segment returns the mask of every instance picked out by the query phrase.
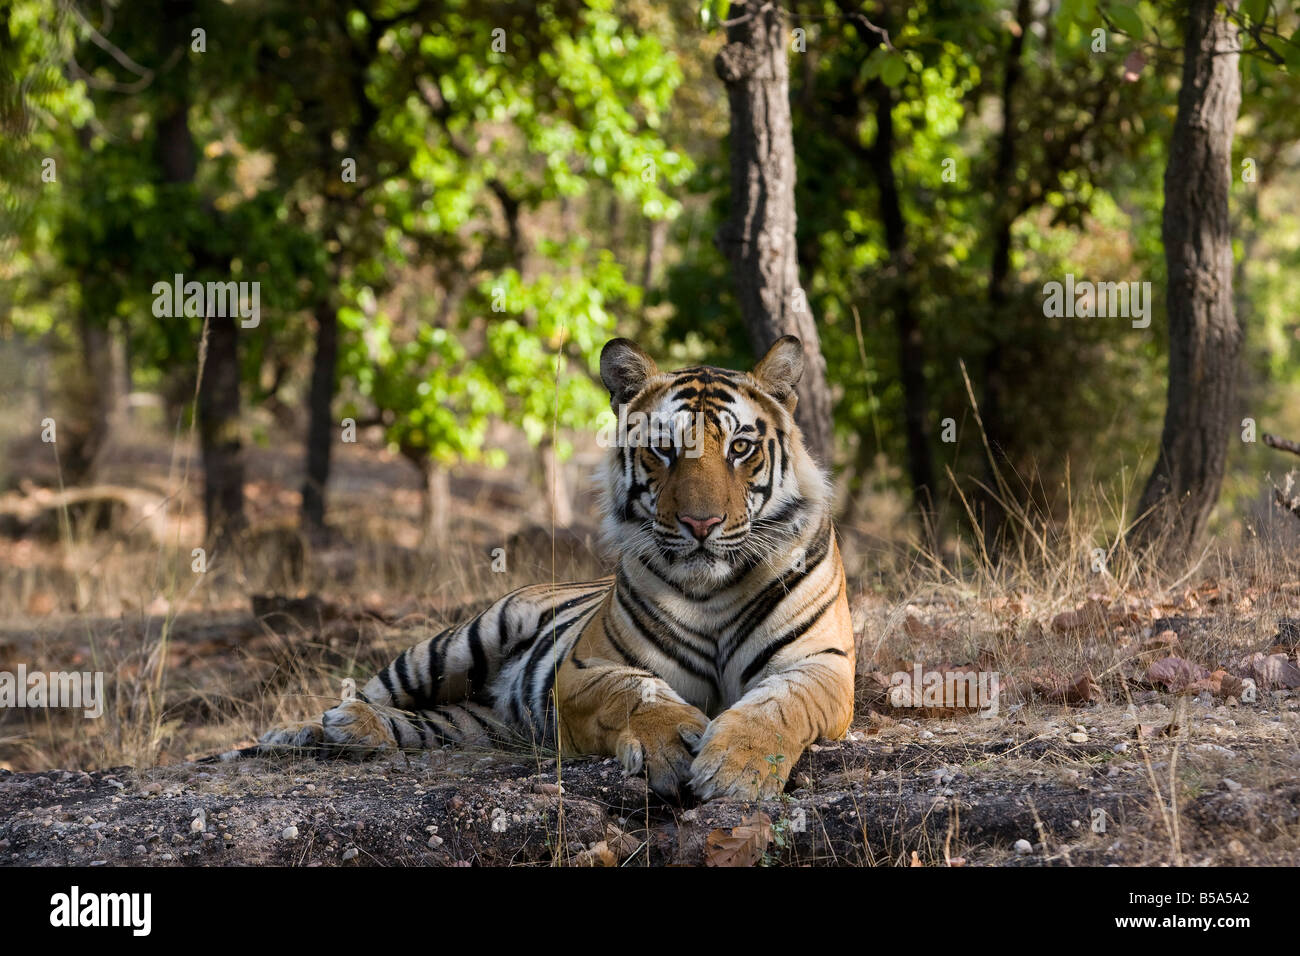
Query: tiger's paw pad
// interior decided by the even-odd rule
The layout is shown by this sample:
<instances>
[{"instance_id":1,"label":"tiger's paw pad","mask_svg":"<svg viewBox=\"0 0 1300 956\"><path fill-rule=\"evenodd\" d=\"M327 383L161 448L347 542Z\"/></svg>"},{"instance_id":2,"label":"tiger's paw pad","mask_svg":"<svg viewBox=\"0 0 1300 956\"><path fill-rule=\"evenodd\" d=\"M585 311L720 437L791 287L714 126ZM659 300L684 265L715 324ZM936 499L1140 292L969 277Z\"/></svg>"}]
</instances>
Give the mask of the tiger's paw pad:
<instances>
[{"instance_id":1,"label":"tiger's paw pad","mask_svg":"<svg viewBox=\"0 0 1300 956\"><path fill-rule=\"evenodd\" d=\"M618 739L616 755L628 776L645 772L649 787L664 800L681 801L690 773L690 767L707 725L707 718L697 709L684 704L665 704L633 714L628 729Z\"/></svg>"},{"instance_id":2,"label":"tiger's paw pad","mask_svg":"<svg viewBox=\"0 0 1300 956\"><path fill-rule=\"evenodd\" d=\"M371 705L359 700L349 700L323 713L321 720L324 742L334 748L347 751L357 756L363 756L376 751L396 748L396 740L388 721Z\"/></svg>"},{"instance_id":3,"label":"tiger's paw pad","mask_svg":"<svg viewBox=\"0 0 1300 956\"><path fill-rule=\"evenodd\" d=\"M783 792L793 761L785 753L789 748L782 743L780 736L762 725L739 716L724 715L711 724L690 769L690 786L699 800L728 799L749 801L775 799Z\"/></svg>"}]
</instances>

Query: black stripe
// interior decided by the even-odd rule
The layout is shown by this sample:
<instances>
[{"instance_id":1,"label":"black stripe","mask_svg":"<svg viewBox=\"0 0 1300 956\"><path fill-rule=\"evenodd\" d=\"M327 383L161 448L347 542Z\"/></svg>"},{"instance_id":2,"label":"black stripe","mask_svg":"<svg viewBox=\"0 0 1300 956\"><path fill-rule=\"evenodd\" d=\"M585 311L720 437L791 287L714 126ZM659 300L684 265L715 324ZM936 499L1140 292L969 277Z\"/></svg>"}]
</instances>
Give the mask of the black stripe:
<instances>
[{"instance_id":1,"label":"black stripe","mask_svg":"<svg viewBox=\"0 0 1300 956\"><path fill-rule=\"evenodd\" d=\"M407 658L413 649L409 648L400 653L391 665L395 672L405 698L413 702L418 702L420 697L411 681L407 662Z\"/></svg>"},{"instance_id":2,"label":"black stripe","mask_svg":"<svg viewBox=\"0 0 1300 956\"><path fill-rule=\"evenodd\" d=\"M389 674L390 666L380 670L378 675L389 695L389 699L388 703L394 703L397 699L397 694Z\"/></svg>"},{"instance_id":3,"label":"black stripe","mask_svg":"<svg viewBox=\"0 0 1300 956\"><path fill-rule=\"evenodd\" d=\"M700 667L698 663L685 655L681 650L688 646L665 639L661 633L656 632L654 624L661 623L654 614L636 595L624 592L628 590L624 587L619 589L619 599L626 597L630 603L622 605L633 625L644 638L661 653L696 678L706 681L717 691L718 685L713 674ZM712 669L712 661L696 652L697 656ZM644 611L651 619L648 624L640 613Z\"/></svg>"},{"instance_id":4,"label":"black stripe","mask_svg":"<svg viewBox=\"0 0 1300 956\"><path fill-rule=\"evenodd\" d=\"M838 601L839 595L838 589L835 594L812 615L808 620L769 643L760 651L745 669L741 678L742 685L746 683L756 674L765 667L774 655L807 632Z\"/></svg>"},{"instance_id":5,"label":"black stripe","mask_svg":"<svg viewBox=\"0 0 1300 956\"><path fill-rule=\"evenodd\" d=\"M484 650L480 631L483 615L481 614L472 621L470 625L467 639L472 658L472 665L469 671L466 692L466 697L471 696L486 685L488 673L488 663Z\"/></svg>"},{"instance_id":6,"label":"black stripe","mask_svg":"<svg viewBox=\"0 0 1300 956\"><path fill-rule=\"evenodd\" d=\"M719 655L724 669L731 658L757 626L771 614L798 584L822 564L829 552L829 531L824 537L820 535L814 539L815 553L805 556L803 570L792 570L770 583L753 599L721 626L729 629L744 614L744 621L736 626L731 637L721 649Z\"/></svg>"},{"instance_id":7,"label":"black stripe","mask_svg":"<svg viewBox=\"0 0 1300 956\"><path fill-rule=\"evenodd\" d=\"M445 631L436 637L430 640L428 647L428 689L427 699L437 703L439 696L439 685L443 678L442 668L443 656L438 646L449 636L449 631Z\"/></svg>"},{"instance_id":8,"label":"black stripe","mask_svg":"<svg viewBox=\"0 0 1300 956\"><path fill-rule=\"evenodd\" d=\"M498 656L504 655L506 643L509 638L509 619L508 612L518 595L518 591L507 597L502 604L498 620L497 635Z\"/></svg>"},{"instance_id":9,"label":"black stripe","mask_svg":"<svg viewBox=\"0 0 1300 956\"><path fill-rule=\"evenodd\" d=\"M512 696L512 712L522 724L522 717L518 709L519 697L530 698L536 669L545 651L557 645L562 637L574 623L582 618L584 614L580 613L563 622L548 624L545 630L539 631L532 640L532 649L525 667L517 693ZM550 641L536 639L550 636ZM554 623L554 615L549 619Z\"/></svg>"},{"instance_id":10,"label":"black stripe","mask_svg":"<svg viewBox=\"0 0 1300 956\"><path fill-rule=\"evenodd\" d=\"M638 667L642 667L643 663L632 657L616 638L613 634L608 625L607 621L602 621L604 635L616 651L629 666Z\"/></svg>"}]
</instances>

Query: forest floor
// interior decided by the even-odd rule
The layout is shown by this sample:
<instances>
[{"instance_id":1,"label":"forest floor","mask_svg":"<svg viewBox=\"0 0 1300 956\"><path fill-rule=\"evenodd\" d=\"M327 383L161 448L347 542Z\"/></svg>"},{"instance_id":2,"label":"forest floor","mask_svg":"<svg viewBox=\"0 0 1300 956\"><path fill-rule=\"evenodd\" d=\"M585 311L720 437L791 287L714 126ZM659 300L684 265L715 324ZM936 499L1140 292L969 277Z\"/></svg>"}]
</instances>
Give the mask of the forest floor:
<instances>
[{"instance_id":1,"label":"forest floor","mask_svg":"<svg viewBox=\"0 0 1300 956\"><path fill-rule=\"evenodd\" d=\"M1097 537L1074 526L1057 533L1055 552L958 574L888 541L895 528L841 522L860 652L856 720L846 740L816 744L793 769L785 796L762 805L720 802L684 807L663 803L608 759L565 759L541 752L438 751L367 761L260 760L198 765L195 758L251 742L270 724L319 712L338 698L343 678L363 680L409 642L409 628L448 625L522 582L595 576L606 568L584 510L554 546L534 475L468 470L453 479L452 545L419 545L419 479L402 461L357 445L339 452L331 501L335 540L311 548L292 531L300 455L293 446L252 451L248 484L254 543L239 560L205 554L206 572L193 571L199 529L193 465L164 445L140 441L105 460L97 484L116 492L90 501L57 498L58 481L38 459L23 466L29 482L0 495L0 671L96 671L105 674L105 714L96 720L71 710L0 708L0 863L173 865L550 864L580 865L747 864L1041 865L1300 864L1300 560L1292 549L1215 547L1180 579L1092 571L1087 557ZM998 694L973 706L914 699L916 670L924 674L997 676ZM505 548L508 571L492 571L495 548Z\"/></svg>"}]
</instances>

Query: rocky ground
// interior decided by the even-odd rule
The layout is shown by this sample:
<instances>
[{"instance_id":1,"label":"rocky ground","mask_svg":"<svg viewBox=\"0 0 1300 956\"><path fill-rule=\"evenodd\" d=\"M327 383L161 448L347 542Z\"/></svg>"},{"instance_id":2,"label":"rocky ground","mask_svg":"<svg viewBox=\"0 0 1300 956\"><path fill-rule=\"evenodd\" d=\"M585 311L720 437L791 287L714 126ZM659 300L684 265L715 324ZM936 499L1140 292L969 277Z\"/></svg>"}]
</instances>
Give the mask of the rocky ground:
<instances>
[{"instance_id":1,"label":"rocky ground","mask_svg":"<svg viewBox=\"0 0 1300 956\"><path fill-rule=\"evenodd\" d=\"M1300 766L1282 759L1268 743L1228 731L1222 743L1192 739L1150 742L1133 737L1134 713L1100 711L988 743L971 743L961 721L854 731L846 741L819 745L797 764L786 797L763 805L717 802L689 808L665 805L610 760L566 761L561 767L532 755L442 751L362 763L250 760L238 763L92 772L0 773L0 862L12 865L577 865L751 864L1054 865L1153 863L1227 864L1300 863L1292 838L1300 818ZM1188 802L1174 810L1179 830L1169 829L1169 779L1186 784L1190 773L1198 782ZM1225 706L1182 718L1202 729L1232 722ZM1247 785L1229 775L1252 765L1273 771Z\"/></svg>"}]
</instances>

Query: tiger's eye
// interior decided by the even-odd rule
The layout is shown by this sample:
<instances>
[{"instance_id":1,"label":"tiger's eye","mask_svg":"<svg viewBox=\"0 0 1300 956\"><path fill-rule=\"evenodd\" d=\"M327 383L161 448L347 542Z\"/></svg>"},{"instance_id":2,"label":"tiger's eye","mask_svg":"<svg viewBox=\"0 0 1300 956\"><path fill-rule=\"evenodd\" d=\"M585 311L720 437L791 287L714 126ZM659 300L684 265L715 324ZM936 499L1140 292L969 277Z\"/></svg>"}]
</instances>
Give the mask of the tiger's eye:
<instances>
[{"instance_id":1,"label":"tiger's eye","mask_svg":"<svg viewBox=\"0 0 1300 956\"><path fill-rule=\"evenodd\" d=\"M746 439L737 439L731 443L731 454L737 457L744 456L750 449L753 443Z\"/></svg>"}]
</instances>

